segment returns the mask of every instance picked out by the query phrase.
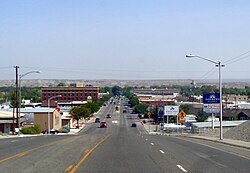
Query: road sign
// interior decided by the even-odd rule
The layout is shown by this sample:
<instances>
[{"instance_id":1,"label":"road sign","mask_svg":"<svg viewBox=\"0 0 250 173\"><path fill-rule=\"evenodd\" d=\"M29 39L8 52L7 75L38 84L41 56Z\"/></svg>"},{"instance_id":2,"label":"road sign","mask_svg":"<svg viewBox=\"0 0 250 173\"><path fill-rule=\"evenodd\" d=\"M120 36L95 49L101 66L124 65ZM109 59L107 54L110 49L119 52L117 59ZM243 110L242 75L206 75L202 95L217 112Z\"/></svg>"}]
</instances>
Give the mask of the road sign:
<instances>
[{"instance_id":1,"label":"road sign","mask_svg":"<svg viewBox=\"0 0 250 173\"><path fill-rule=\"evenodd\" d=\"M180 111L178 114L178 115L182 120L186 115L186 113L184 111Z\"/></svg>"},{"instance_id":2,"label":"road sign","mask_svg":"<svg viewBox=\"0 0 250 173\"><path fill-rule=\"evenodd\" d=\"M185 119L181 119L183 120L178 120L178 123L185 123L186 122Z\"/></svg>"},{"instance_id":3,"label":"road sign","mask_svg":"<svg viewBox=\"0 0 250 173\"><path fill-rule=\"evenodd\" d=\"M177 115L179 112L179 106L164 106L164 115L170 116L173 115Z\"/></svg>"},{"instance_id":4,"label":"road sign","mask_svg":"<svg viewBox=\"0 0 250 173\"><path fill-rule=\"evenodd\" d=\"M205 93L207 94L203 94L203 103L206 104L211 104L220 103L220 94L218 93Z\"/></svg>"}]
</instances>

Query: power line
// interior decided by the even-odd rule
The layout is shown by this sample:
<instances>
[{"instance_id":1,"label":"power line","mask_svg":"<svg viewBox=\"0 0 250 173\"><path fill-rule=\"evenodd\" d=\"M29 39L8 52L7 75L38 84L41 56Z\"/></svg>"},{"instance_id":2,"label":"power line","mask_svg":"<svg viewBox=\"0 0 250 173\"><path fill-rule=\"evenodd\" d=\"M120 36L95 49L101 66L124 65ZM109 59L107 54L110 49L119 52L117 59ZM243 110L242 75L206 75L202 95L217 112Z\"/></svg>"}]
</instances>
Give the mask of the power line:
<instances>
[{"instance_id":1,"label":"power line","mask_svg":"<svg viewBox=\"0 0 250 173\"><path fill-rule=\"evenodd\" d=\"M234 62L236 62L249 56L250 56L250 55L244 56L245 55L249 53L250 53L250 51L248 51L240 55L230 59L224 62L224 64L230 64ZM240 57L245 56L242 58ZM232 61L232 62L231 63L231 61Z\"/></svg>"}]
</instances>

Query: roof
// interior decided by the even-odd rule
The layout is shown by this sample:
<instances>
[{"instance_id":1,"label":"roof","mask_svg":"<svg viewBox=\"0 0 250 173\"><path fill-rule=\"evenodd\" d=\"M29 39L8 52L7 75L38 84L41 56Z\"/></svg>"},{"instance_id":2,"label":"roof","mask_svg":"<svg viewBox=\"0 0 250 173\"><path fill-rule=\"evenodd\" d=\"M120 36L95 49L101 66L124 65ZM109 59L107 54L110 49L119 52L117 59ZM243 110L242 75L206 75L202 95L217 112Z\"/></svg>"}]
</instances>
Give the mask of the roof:
<instances>
[{"instance_id":1,"label":"roof","mask_svg":"<svg viewBox=\"0 0 250 173\"><path fill-rule=\"evenodd\" d=\"M51 112L49 113L54 112L55 108L52 108L48 109L48 107L37 107L35 108L20 108L20 112L23 113L40 113ZM9 109L2 110L5 112L13 112L13 109L11 108Z\"/></svg>"},{"instance_id":2,"label":"roof","mask_svg":"<svg viewBox=\"0 0 250 173\"><path fill-rule=\"evenodd\" d=\"M0 112L0 118L13 118L13 112L1 111ZM25 115L22 113L19 115L22 117ZM14 111L14 116L16 119L16 114Z\"/></svg>"}]
</instances>

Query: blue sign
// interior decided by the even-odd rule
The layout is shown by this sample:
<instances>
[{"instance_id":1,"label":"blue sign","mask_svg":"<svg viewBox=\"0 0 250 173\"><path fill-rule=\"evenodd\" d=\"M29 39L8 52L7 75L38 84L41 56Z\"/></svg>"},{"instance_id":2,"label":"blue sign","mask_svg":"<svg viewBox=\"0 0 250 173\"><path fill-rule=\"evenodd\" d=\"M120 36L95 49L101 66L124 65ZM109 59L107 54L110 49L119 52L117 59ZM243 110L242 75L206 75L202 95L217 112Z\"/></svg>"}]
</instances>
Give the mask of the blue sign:
<instances>
[{"instance_id":1,"label":"blue sign","mask_svg":"<svg viewBox=\"0 0 250 173\"><path fill-rule=\"evenodd\" d=\"M220 103L220 94L218 93L206 93L208 94L203 94L203 103L206 104L211 104Z\"/></svg>"}]
</instances>

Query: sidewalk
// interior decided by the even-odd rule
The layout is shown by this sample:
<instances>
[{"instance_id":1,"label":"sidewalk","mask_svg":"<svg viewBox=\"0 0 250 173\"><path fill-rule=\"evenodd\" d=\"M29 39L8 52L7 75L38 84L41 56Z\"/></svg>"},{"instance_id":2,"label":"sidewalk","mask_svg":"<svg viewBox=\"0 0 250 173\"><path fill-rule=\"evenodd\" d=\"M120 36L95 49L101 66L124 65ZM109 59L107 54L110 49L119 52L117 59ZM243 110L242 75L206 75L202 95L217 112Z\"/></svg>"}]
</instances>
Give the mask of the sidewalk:
<instances>
[{"instance_id":1,"label":"sidewalk","mask_svg":"<svg viewBox=\"0 0 250 173\"><path fill-rule=\"evenodd\" d=\"M158 125L150 125L147 123L145 124L143 124L144 129L149 133L147 134L154 135L160 135L164 134L165 136L169 136L171 135L176 136L176 135L189 138L193 138L198 139L211 141L216 142L233 146L241 147L243 148L250 149L250 142L243 141L237 140L223 138L225 139L221 140L217 137L205 136L198 135L190 133L171 133L173 134L167 133L162 133L162 131L159 131L159 125L157 128L156 126ZM158 131L156 131L157 129Z\"/></svg>"},{"instance_id":2,"label":"sidewalk","mask_svg":"<svg viewBox=\"0 0 250 173\"><path fill-rule=\"evenodd\" d=\"M243 148L250 149L250 142L243 141L237 140L223 138L225 139L221 140L219 138L204 136L197 135L191 134L189 135L182 135L182 136L190 138L200 139L205 140L221 143L233 146L241 147Z\"/></svg>"},{"instance_id":3,"label":"sidewalk","mask_svg":"<svg viewBox=\"0 0 250 173\"><path fill-rule=\"evenodd\" d=\"M78 128L79 129L75 128L71 128L69 133L59 133L55 135L75 135L79 132L84 128L86 124L93 123L95 119L93 116L91 119L86 122L81 122L83 123L82 127ZM45 135L41 133L42 134L37 134L33 135L29 134L11 135L8 134L0 135L0 139L11 138L15 138L28 137L43 136ZM53 135L52 133L51 135Z\"/></svg>"}]
</instances>

